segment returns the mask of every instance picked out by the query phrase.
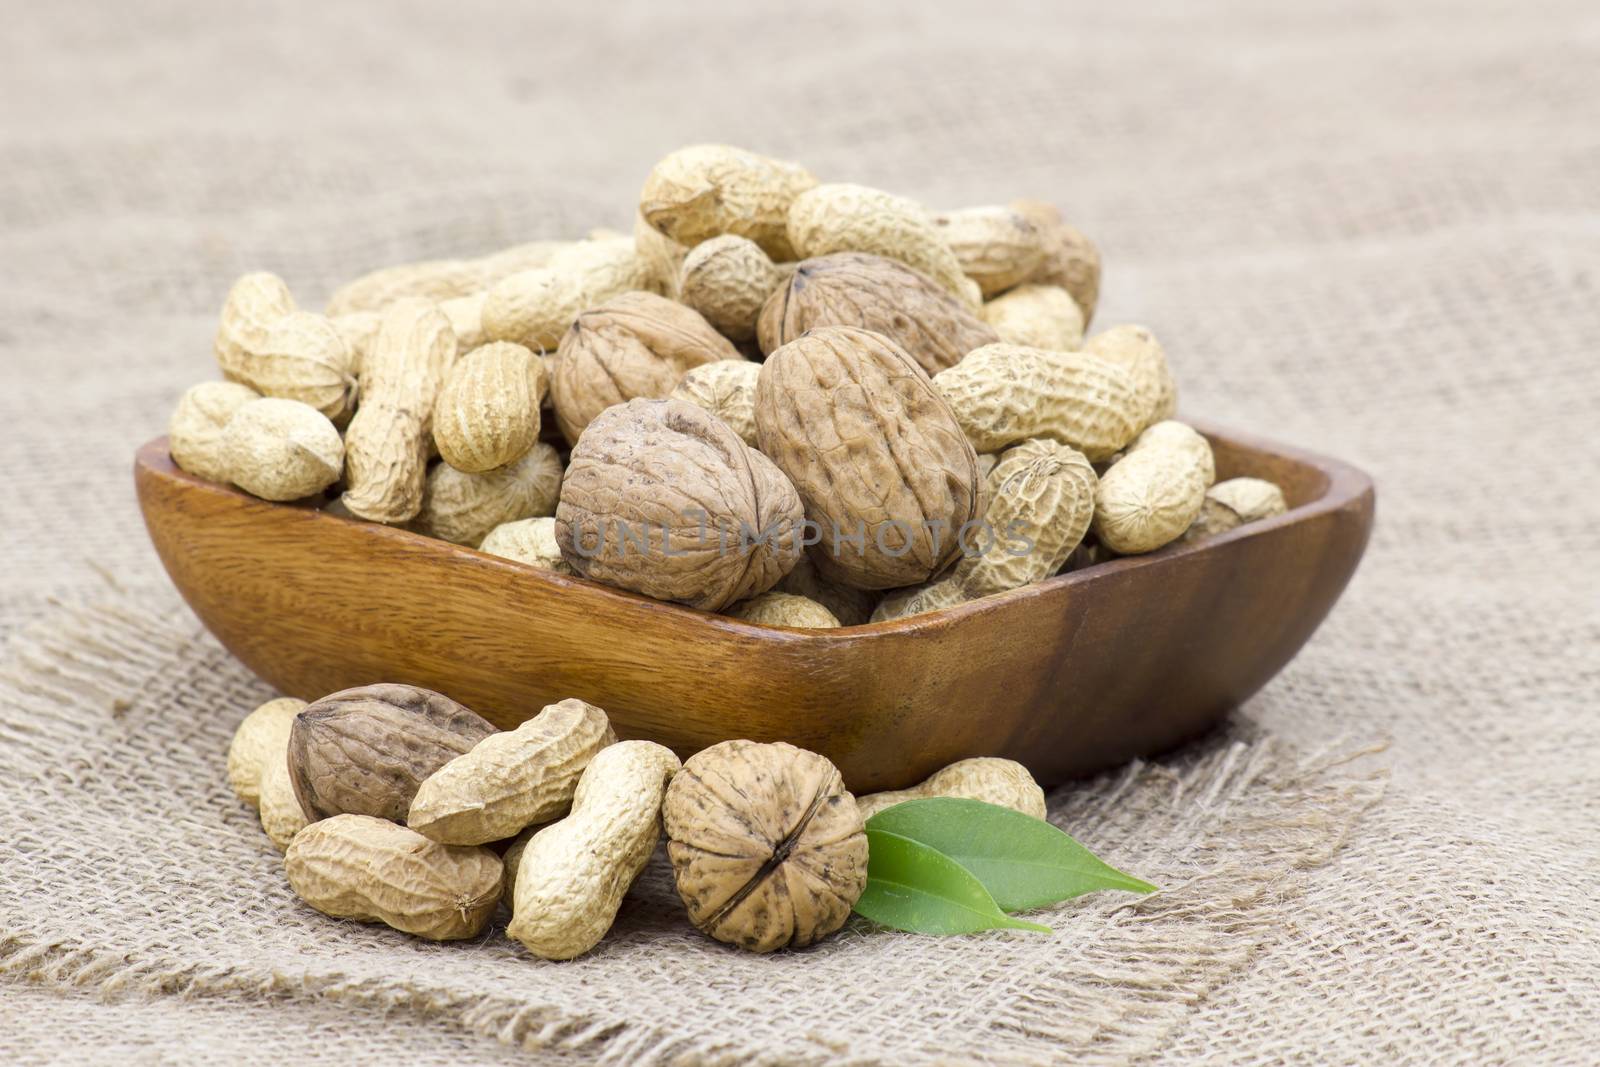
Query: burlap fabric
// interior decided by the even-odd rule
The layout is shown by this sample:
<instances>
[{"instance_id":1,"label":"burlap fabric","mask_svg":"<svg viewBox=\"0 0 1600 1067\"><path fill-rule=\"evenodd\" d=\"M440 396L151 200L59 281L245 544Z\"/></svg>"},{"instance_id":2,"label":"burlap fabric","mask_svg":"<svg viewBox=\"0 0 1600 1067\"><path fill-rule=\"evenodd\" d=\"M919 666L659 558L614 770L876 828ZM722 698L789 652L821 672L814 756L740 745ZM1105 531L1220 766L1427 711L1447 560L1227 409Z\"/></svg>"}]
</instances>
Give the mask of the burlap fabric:
<instances>
[{"instance_id":1,"label":"burlap fabric","mask_svg":"<svg viewBox=\"0 0 1600 1067\"><path fill-rule=\"evenodd\" d=\"M1107 8L829 4L564 8L389 4L241 7L7 5L0 57L0 408L6 548L0 615L0 1053L7 1062L525 1062L529 1049L570 1062L1592 1062L1600 1034L1599 834L1600 504L1596 504L1600 245L1600 26L1584 5L1289 7L1246 3L1138 14ZM278 861L220 777L230 729L267 691L213 642L171 594L139 527L126 466L188 382L212 376L208 337L227 281L249 268L278 270L308 304L369 266L623 224L645 169L669 147L706 138L749 144L946 206L1030 194L1057 198L1102 244L1109 264L1100 322L1145 321L1168 341L1189 411L1348 458L1377 475L1381 518L1367 561L1335 614L1295 663L1216 737L1053 795L1052 819L1165 891L1147 900L1096 896L1045 913L1056 935L925 939L852 928L816 950L756 960L689 931L658 857L598 952L566 965L528 960L494 930L477 944L437 946L308 913L286 891Z\"/></svg>"}]
</instances>

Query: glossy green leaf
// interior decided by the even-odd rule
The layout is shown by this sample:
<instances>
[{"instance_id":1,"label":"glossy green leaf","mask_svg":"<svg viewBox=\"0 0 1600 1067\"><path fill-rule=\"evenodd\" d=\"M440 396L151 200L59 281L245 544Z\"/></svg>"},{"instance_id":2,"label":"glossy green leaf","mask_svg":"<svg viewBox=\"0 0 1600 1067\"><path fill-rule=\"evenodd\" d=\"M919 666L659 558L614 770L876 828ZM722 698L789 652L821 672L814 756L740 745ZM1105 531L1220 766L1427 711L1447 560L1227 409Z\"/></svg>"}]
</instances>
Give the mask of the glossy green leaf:
<instances>
[{"instance_id":1,"label":"glossy green leaf","mask_svg":"<svg viewBox=\"0 0 1600 1067\"><path fill-rule=\"evenodd\" d=\"M885 831L922 844L950 858L974 875L1005 912L1041 907L1097 890L1112 889L1148 893L1157 887L1111 867L1052 824L1007 808L970 799L926 798L904 802L881 811L867 821L868 831Z\"/></svg>"},{"instance_id":2,"label":"glossy green leaf","mask_svg":"<svg viewBox=\"0 0 1600 1067\"><path fill-rule=\"evenodd\" d=\"M947 935L970 933L987 929L1010 928L1050 933L1049 928L1007 917L976 877L954 860L923 844L891 832L868 828L869 866L867 883L854 911L882 925L910 932Z\"/></svg>"}]
</instances>

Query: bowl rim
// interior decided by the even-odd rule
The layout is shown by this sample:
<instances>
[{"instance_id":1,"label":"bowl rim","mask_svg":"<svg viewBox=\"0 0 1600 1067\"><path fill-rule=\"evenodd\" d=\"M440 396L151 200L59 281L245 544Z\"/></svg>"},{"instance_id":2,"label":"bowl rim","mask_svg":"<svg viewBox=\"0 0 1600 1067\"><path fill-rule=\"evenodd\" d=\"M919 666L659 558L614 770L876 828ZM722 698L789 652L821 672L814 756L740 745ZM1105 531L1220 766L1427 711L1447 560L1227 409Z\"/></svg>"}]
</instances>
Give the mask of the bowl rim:
<instances>
[{"instance_id":1,"label":"bowl rim","mask_svg":"<svg viewBox=\"0 0 1600 1067\"><path fill-rule=\"evenodd\" d=\"M1252 522L1196 542L1175 542L1149 553L1112 559L1010 590L928 612L896 619L819 629L786 627L747 621L654 598L573 575L561 574L398 527L330 514L314 503L316 498L287 502L263 501L231 485L211 481L181 469L171 457L167 435L156 436L138 449L134 465L165 479L186 483L192 490L215 492L254 506L297 512L308 521L361 529L367 535L453 557L458 564L502 570L563 593L612 598L664 614L681 623L691 620L716 632L780 642L847 643L887 635L948 628L1022 600L1044 596L1255 537L1346 508L1374 490L1371 478L1353 465L1323 455L1216 426L1204 420L1182 420L1208 438L1221 438L1236 448L1271 455L1320 472L1325 482L1319 495L1276 516Z\"/></svg>"}]
</instances>

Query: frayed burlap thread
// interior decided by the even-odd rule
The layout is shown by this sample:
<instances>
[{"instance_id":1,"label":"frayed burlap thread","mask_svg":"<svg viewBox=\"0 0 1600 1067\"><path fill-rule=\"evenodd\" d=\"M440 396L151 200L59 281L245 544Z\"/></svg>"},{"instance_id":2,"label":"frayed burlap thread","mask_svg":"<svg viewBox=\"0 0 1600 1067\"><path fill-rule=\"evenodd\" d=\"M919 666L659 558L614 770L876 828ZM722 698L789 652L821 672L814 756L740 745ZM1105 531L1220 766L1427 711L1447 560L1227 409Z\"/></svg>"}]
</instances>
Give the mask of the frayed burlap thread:
<instances>
[{"instance_id":1,"label":"frayed burlap thread","mask_svg":"<svg viewBox=\"0 0 1600 1067\"><path fill-rule=\"evenodd\" d=\"M941 1063L990 1058L1005 1063L1118 1062L1158 1049L1187 1012L1285 932L1280 909L1303 889L1304 872L1325 862L1383 790L1383 775L1343 757L1300 755L1240 724L1166 761L1140 762L1052 797L1051 818L1109 859L1162 885L1151 898L1103 893L1041 912L1054 936L999 933L941 940L876 929L858 919L837 937L811 950L756 958L707 940L689 927L660 852L628 899L613 933L589 956L563 965L532 959L504 937L503 922L468 944L428 944L377 926L333 921L301 905L286 887L280 858L224 783L223 756L237 720L270 693L213 641L172 595L107 593L96 602L66 607L18 636L0 681L0 971L126 1003L158 994L193 1001L283 1001L306 1013L337 1003L351 1018L433 1024L445 1045L474 1033L508 1045L584 1054L609 1063Z\"/></svg>"}]
</instances>

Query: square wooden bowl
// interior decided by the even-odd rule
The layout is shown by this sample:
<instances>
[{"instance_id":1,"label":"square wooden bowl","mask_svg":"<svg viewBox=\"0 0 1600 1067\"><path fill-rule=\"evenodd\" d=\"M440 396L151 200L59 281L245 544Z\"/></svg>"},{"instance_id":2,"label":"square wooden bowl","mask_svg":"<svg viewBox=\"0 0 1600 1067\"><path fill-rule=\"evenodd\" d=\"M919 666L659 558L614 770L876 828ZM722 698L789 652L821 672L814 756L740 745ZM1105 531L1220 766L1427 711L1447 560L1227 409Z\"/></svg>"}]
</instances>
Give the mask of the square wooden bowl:
<instances>
[{"instance_id":1,"label":"square wooden bowl","mask_svg":"<svg viewBox=\"0 0 1600 1067\"><path fill-rule=\"evenodd\" d=\"M138 496L152 541L179 592L222 643L278 691L310 700L350 686L382 681L411 683L444 692L508 729L565 696L581 697L607 710L620 736L657 740L685 756L724 739L785 740L829 756L856 792L902 787L959 758L990 754L1020 760L1045 786L1166 748L1201 732L1265 684L1313 634L1351 577L1368 540L1375 503L1370 479L1346 464L1200 425L1214 447L1218 477L1259 475L1283 487L1291 510L1204 541L1113 561L926 616L833 630L795 630L744 623L526 566L402 530L343 519L303 505L271 504L176 469L162 437L140 448L134 465Z\"/></svg>"}]
</instances>

